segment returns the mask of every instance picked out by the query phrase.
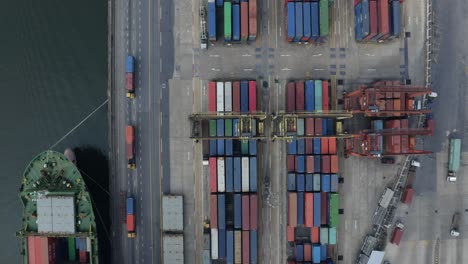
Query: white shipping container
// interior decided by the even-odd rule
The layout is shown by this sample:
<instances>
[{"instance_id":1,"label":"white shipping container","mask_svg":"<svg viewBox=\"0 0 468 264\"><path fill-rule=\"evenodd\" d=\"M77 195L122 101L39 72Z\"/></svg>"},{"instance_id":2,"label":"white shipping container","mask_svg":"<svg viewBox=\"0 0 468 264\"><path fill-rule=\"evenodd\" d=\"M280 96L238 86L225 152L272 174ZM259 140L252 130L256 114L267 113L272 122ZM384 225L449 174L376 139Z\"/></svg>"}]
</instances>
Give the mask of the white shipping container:
<instances>
[{"instance_id":1,"label":"white shipping container","mask_svg":"<svg viewBox=\"0 0 468 264\"><path fill-rule=\"evenodd\" d=\"M217 184L218 192L225 192L225 163L224 158L218 158L217 161Z\"/></svg>"},{"instance_id":2,"label":"white shipping container","mask_svg":"<svg viewBox=\"0 0 468 264\"><path fill-rule=\"evenodd\" d=\"M227 112L232 112L232 82L225 82L224 85L225 90L224 93L225 98L224 101L224 111Z\"/></svg>"},{"instance_id":3,"label":"white shipping container","mask_svg":"<svg viewBox=\"0 0 468 264\"><path fill-rule=\"evenodd\" d=\"M242 192L249 192L249 158L247 157L242 157Z\"/></svg>"},{"instance_id":4,"label":"white shipping container","mask_svg":"<svg viewBox=\"0 0 468 264\"><path fill-rule=\"evenodd\" d=\"M211 229L211 258L215 260L218 259L218 230L216 229Z\"/></svg>"},{"instance_id":5,"label":"white shipping container","mask_svg":"<svg viewBox=\"0 0 468 264\"><path fill-rule=\"evenodd\" d=\"M217 97L217 112L224 112L224 87L223 82L217 82L217 87L216 91Z\"/></svg>"}]
</instances>

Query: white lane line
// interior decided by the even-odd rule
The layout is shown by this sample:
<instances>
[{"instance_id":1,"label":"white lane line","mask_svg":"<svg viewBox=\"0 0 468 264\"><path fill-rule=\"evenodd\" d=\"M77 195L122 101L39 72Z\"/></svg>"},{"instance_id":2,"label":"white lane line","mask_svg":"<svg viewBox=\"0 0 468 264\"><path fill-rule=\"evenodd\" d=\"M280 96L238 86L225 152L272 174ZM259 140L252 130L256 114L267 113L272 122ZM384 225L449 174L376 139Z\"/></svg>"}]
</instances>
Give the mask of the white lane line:
<instances>
[{"instance_id":1,"label":"white lane line","mask_svg":"<svg viewBox=\"0 0 468 264\"><path fill-rule=\"evenodd\" d=\"M376 71L376 69L366 69L369 71Z\"/></svg>"},{"instance_id":2,"label":"white lane line","mask_svg":"<svg viewBox=\"0 0 468 264\"><path fill-rule=\"evenodd\" d=\"M219 72L221 70L216 68L211 68L212 71L215 71Z\"/></svg>"},{"instance_id":3,"label":"white lane line","mask_svg":"<svg viewBox=\"0 0 468 264\"><path fill-rule=\"evenodd\" d=\"M284 71L290 71L292 69L286 68L284 68L280 70Z\"/></svg>"},{"instance_id":4,"label":"white lane line","mask_svg":"<svg viewBox=\"0 0 468 264\"><path fill-rule=\"evenodd\" d=\"M242 70L249 72L254 70L250 68L248 69L244 69Z\"/></svg>"},{"instance_id":5,"label":"white lane line","mask_svg":"<svg viewBox=\"0 0 468 264\"><path fill-rule=\"evenodd\" d=\"M366 56L369 56L374 57L375 55L376 54L365 53Z\"/></svg>"},{"instance_id":6,"label":"white lane line","mask_svg":"<svg viewBox=\"0 0 468 264\"><path fill-rule=\"evenodd\" d=\"M209 57L219 57L219 55L217 54L210 54Z\"/></svg>"},{"instance_id":7,"label":"white lane line","mask_svg":"<svg viewBox=\"0 0 468 264\"><path fill-rule=\"evenodd\" d=\"M323 71L325 69L320 68L316 68L313 70L318 71Z\"/></svg>"},{"instance_id":8,"label":"white lane line","mask_svg":"<svg viewBox=\"0 0 468 264\"><path fill-rule=\"evenodd\" d=\"M242 54L242 57L250 57L253 55L249 54ZM210 54L210 56L211 56L211 55ZM219 56L219 55L218 54L218 56Z\"/></svg>"},{"instance_id":9,"label":"white lane line","mask_svg":"<svg viewBox=\"0 0 468 264\"><path fill-rule=\"evenodd\" d=\"M288 57L292 55L288 54L282 54L279 56L284 57Z\"/></svg>"},{"instance_id":10,"label":"white lane line","mask_svg":"<svg viewBox=\"0 0 468 264\"><path fill-rule=\"evenodd\" d=\"M315 57L319 57L322 56L322 53L318 53L320 54L314 54L311 56Z\"/></svg>"}]
</instances>

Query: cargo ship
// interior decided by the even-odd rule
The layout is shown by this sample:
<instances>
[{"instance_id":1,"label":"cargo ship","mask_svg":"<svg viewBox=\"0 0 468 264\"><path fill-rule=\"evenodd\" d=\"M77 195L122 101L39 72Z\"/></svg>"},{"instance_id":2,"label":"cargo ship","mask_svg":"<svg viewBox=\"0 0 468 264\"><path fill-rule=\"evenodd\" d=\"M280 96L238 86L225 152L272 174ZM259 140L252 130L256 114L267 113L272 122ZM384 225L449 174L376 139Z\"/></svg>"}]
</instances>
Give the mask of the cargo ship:
<instances>
[{"instance_id":1,"label":"cargo ship","mask_svg":"<svg viewBox=\"0 0 468 264\"><path fill-rule=\"evenodd\" d=\"M96 225L91 198L84 181L77 167L65 155L55 151L48 150L39 154L29 163L24 172L20 193L20 197L24 207L22 222L22 229L15 234L21 239L21 251L22 263L35 264L58 263L98 263L98 243Z\"/></svg>"}]
</instances>

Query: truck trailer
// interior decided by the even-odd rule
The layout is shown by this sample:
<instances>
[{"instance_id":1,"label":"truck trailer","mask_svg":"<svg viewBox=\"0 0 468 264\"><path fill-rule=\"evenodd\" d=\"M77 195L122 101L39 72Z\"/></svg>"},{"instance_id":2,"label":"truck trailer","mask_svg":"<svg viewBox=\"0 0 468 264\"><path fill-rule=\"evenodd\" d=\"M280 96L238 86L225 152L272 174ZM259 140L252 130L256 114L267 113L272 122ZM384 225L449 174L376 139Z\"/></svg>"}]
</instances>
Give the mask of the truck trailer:
<instances>
[{"instance_id":1,"label":"truck trailer","mask_svg":"<svg viewBox=\"0 0 468 264\"><path fill-rule=\"evenodd\" d=\"M126 207L127 211L126 218L126 223L127 233L129 238L134 238L136 237L135 228L135 220L134 203L134 199L132 196L128 196L126 200Z\"/></svg>"},{"instance_id":2,"label":"truck trailer","mask_svg":"<svg viewBox=\"0 0 468 264\"><path fill-rule=\"evenodd\" d=\"M132 169L136 169L135 158L134 152L135 154L134 145L135 138L134 135L134 127L129 125L127 125L126 128L126 152L127 164L127 168Z\"/></svg>"}]
</instances>

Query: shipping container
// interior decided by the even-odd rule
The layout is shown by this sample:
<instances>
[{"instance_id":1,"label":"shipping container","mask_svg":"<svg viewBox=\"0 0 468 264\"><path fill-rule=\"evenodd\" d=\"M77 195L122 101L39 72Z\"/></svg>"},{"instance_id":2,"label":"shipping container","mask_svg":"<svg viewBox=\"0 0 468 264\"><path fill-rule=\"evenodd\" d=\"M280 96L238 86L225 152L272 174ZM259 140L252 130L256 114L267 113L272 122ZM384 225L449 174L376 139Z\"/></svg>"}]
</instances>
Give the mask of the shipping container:
<instances>
[{"instance_id":1,"label":"shipping container","mask_svg":"<svg viewBox=\"0 0 468 264\"><path fill-rule=\"evenodd\" d=\"M292 112L296 110L296 84L293 82L288 82L287 85L286 90L287 88L286 95L287 100L286 105L286 111L288 112ZM295 4L292 2L287 4L289 5L290 4Z\"/></svg>"},{"instance_id":2,"label":"shipping container","mask_svg":"<svg viewBox=\"0 0 468 264\"><path fill-rule=\"evenodd\" d=\"M301 244L296 244L295 251L296 261L300 262L304 261L304 246Z\"/></svg>"},{"instance_id":3,"label":"shipping container","mask_svg":"<svg viewBox=\"0 0 468 264\"><path fill-rule=\"evenodd\" d=\"M305 121L305 125L306 129L305 134L308 136L313 136L314 134L314 118L306 118Z\"/></svg>"},{"instance_id":4,"label":"shipping container","mask_svg":"<svg viewBox=\"0 0 468 264\"><path fill-rule=\"evenodd\" d=\"M337 237L337 231L335 227L330 227L329 230L329 244L332 245L336 245Z\"/></svg>"},{"instance_id":5,"label":"shipping container","mask_svg":"<svg viewBox=\"0 0 468 264\"><path fill-rule=\"evenodd\" d=\"M231 157L227 157L225 161L225 180L226 192L233 192L234 190L234 184L233 165L233 158Z\"/></svg>"},{"instance_id":6,"label":"shipping container","mask_svg":"<svg viewBox=\"0 0 468 264\"><path fill-rule=\"evenodd\" d=\"M257 192L257 158L255 157L250 157L249 168L249 179L250 177L249 186L250 192Z\"/></svg>"},{"instance_id":7,"label":"shipping container","mask_svg":"<svg viewBox=\"0 0 468 264\"><path fill-rule=\"evenodd\" d=\"M249 94L248 81L241 81L240 85L241 89L240 91L241 105L241 112L248 112L249 110Z\"/></svg>"},{"instance_id":8,"label":"shipping container","mask_svg":"<svg viewBox=\"0 0 468 264\"><path fill-rule=\"evenodd\" d=\"M329 154L329 147L328 142L329 142L328 138L321 138L321 154Z\"/></svg>"},{"instance_id":9,"label":"shipping container","mask_svg":"<svg viewBox=\"0 0 468 264\"><path fill-rule=\"evenodd\" d=\"M338 192L338 175L336 174L332 174L330 178L331 183L330 184L330 192L336 192L334 193Z\"/></svg>"},{"instance_id":10,"label":"shipping container","mask_svg":"<svg viewBox=\"0 0 468 264\"><path fill-rule=\"evenodd\" d=\"M299 173L305 173L305 156L295 156L296 160L296 171Z\"/></svg>"},{"instance_id":11,"label":"shipping container","mask_svg":"<svg viewBox=\"0 0 468 264\"><path fill-rule=\"evenodd\" d=\"M246 141L241 141L241 155L243 156L247 156L249 153L249 143Z\"/></svg>"},{"instance_id":12,"label":"shipping container","mask_svg":"<svg viewBox=\"0 0 468 264\"><path fill-rule=\"evenodd\" d=\"M209 40L214 41L216 41L216 7L214 1L208 1L208 34Z\"/></svg>"},{"instance_id":13,"label":"shipping container","mask_svg":"<svg viewBox=\"0 0 468 264\"><path fill-rule=\"evenodd\" d=\"M249 38L247 38L251 41L255 41L256 40L257 30L257 0L249 0Z\"/></svg>"},{"instance_id":14,"label":"shipping container","mask_svg":"<svg viewBox=\"0 0 468 264\"><path fill-rule=\"evenodd\" d=\"M247 157L242 157L242 192L249 192L249 185L250 179L249 170L249 158Z\"/></svg>"},{"instance_id":15,"label":"shipping container","mask_svg":"<svg viewBox=\"0 0 468 264\"><path fill-rule=\"evenodd\" d=\"M327 120L326 118L322 118L322 135L326 136L327 134L328 136L329 130L328 132Z\"/></svg>"},{"instance_id":16,"label":"shipping container","mask_svg":"<svg viewBox=\"0 0 468 264\"><path fill-rule=\"evenodd\" d=\"M369 3L369 35L364 39L369 40L370 40L374 38L378 33L378 25L377 6L377 0L370 0Z\"/></svg>"},{"instance_id":17,"label":"shipping container","mask_svg":"<svg viewBox=\"0 0 468 264\"><path fill-rule=\"evenodd\" d=\"M214 260L218 259L219 256L218 251L218 229L214 228L212 228L211 231L211 258Z\"/></svg>"},{"instance_id":18,"label":"shipping container","mask_svg":"<svg viewBox=\"0 0 468 264\"><path fill-rule=\"evenodd\" d=\"M258 219L258 199L256 194L251 194L250 197L250 230L257 230L258 228L258 223L257 225Z\"/></svg>"},{"instance_id":19,"label":"shipping container","mask_svg":"<svg viewBox=\"0 0 468 264\"><path fill-rule=\"evenodd\" d=\"M392 236L390 240L390 243L394 244L398 246L400 245L401 239L403 235L403 229L399 228L400 227L395 227L394 232L393 230Z\"/></svg>"},{"instance_id":20,"label":"shipping container","mask_svg":"<svg viewBox=\"0 0 468 264\"><path fill-rule=\"evenodd\" d=\"M249 21L248 14L249 16L248 6L248 2L246 1L242 1L240 2L241 16L241 39L242 41L246 41L248 39Z\"/></svg>"},{"instance_id":21,"label":"shipping container","mask_svg":"<svg viewBox=\"0 0 468 264\"><path fill-rule=\"evenodd\" d=\"M238 113L240 112L240 82L238 81L234 81L232 87L232 111Z\"/></svg>"},{"instance_id":22,"label":"shipping container","mask_svg":"<svg viewBox=\"0 0 468 264\"><path fill-rule=\"evenodd\" d=\"M238 264L242 263L242 231L234 231L234 250L235 258L234 263Z\"/></svg>"},{"instance_id":23,"label":"shipping container","mask_svg":"<svg viewBox=\"0 0 468 264\"><path fill-rule=\"evenodd\" d=\"M363 39L362 32L362 5L360 2L356 5L355 6L355 37L356 41L360 41Z\"/></svg>"},{"instance_id":24,"label":"shipping container","mask_svg":"<svg viewBox=\"0 0 468 264\"><path fill-rule=\"evenodd\" d=\"M227 263L234 263L234 231L230 230L229 229L226 233L226 259Z\"/></svg>"},{"instance_id":25,"label":"shipping container","mask_svg":"<svg viewBox=\"0 0 468 264\"><path fill-rule=\"evenodd\" d=\"M217 195L218 203L217 201L218 211L218 229L226 229L226 210L225 195L223 194L219 194Z\"/></svg>"},{"instance_id":26,"label":"shipping container","mask_svg":"<svg viewBox=\"0 0 468 264\"><path fill-rule=\"evenodd\" d=\"M338 173L339 171L339 167L338 163L339 165L338 156L336 155L331 155L330 157L331 165L330 172L333 173Z\"/></svg>"},{"instance_id":27,"label":"shipping container","mask_svg":"<svg viewBox=\"0 0 468 264\"><path fill-rule=\"evenodd\" d=\"M224 2L224 40L230 42L232 39L232 6L231 2Z\"/></svg>"},{"instance_id":28,"label":"shipping container","mask_svg":"<svg viewBox=\"0 0 468 264\"><path fill-rule=\"evenodd\" d=\"M312 260L312 245L310 244L304 244L304 260L305 262L309 262L309 264Z\"/></svg>"},{"instance_id":29,"label":"shipping container","mask_svg":"<svg viewBox=\"0 0 468 264\"><path fill-rule=\"evenodd\" d=\"M218 228L218 202L217 195L213 194L211 194L210 197L210 227L213 228Z\"/></svg>"},{"instance_id":30,"label":"shipping container","mask_svg":"<svg viewBox=\"0 0 468 264\"><path fill-rule=\"evenodd\" d=\"M225 154L225 140L221 139L217 139L219 140L216 140L217 144L217 155L220 156L224 156Z\"/></svg>"},{"instance_id":31,"label":"shipping container","mask_svg":"<svg viewBox=\"0 0 468 264\"><path fill-rule=\"evenodd\" d=\"M243 259L242 263L249 263L250 259L250 238L249 231L244 230L243 232L242 230L242 259Z\"/></svg>"},{"instance_id":32,"label":"shipping container","mask_svg":"<svg viewBox=\"0 0 468 264\"><path fill-rule=\"evenodd\" d=\"M319 238L320 228L318 227L312 227L311 230L311 243L319 243Z\"/></svg>"},{"instance_id":33,"label":"shipping container","mask_svg":"<svg viewBox=\"0 0 468 264\"><path fill-rule=\"evenodd\" d=\"M287 155L287 171L290 172L295 172L295 156L293 155Z\"/></svg>"},{"instance_id":34,"label":"shipping container","mask_svg":"<svg viewBox=\"0 0 468 264\"><path fill-rule=\"evenodd\" d=\"M250 264L256 264L257 262L258 255L257 252L257 247L258 235L256 230L251 230L250 233Z\"/></svg>"},{"instance_id":35,"label":"shipping container","mask_svg":"<svg viewBox=\"0 0 468 264\"><path fill-rule=\"evenodd\" d=\"M233 120L231 119L225 119L224 122L224 135L228 137L232 137L233 133Z\"/></svg>"},{"instance_id":36,"label":"shipping container","mask_svg":"<svg viewBox=\"0 0 468 264\"><path fill-rule=\"evenodd\" d=\"M224 229L218 229L218 255L219 259L226 259L226 230Z\"/></svg>"},{"instance_id":37,"label":"shipping container","mask_svg":"<svg viewBox=\"0 0 468 264\"><path fill-rule=\"evenodd\" d=\"M316 227L320 227L321 223L321 194L319 193L314 193L313 202L314 202L313 207L314 210L313 215L313 226Z\"/></svg>"},{"instance_id":38,"label":"shipping container","mask_svg":"<svg viewBox=\"0 0 468 264\"><path fill-rule=\"evenodd\" d=\"M296 155L297 153L297 140L294 140L294 138L291 142L287 143L288 145L288 153L286 154Z\"/></svg>"},{"instance_id":39,"label":"shipping container","mask_svg":"<svg viewBox=\"0 0 468 264\"><path fill-rule=\"evenodd\" d=\"M216 120L209 120L209 136L211 137L215 137L217 135Z\"/></svg>"},{"instance_id":40,"label":"shipping container","mask_svg":"<svg viewBox=\"0 0 468 264\"><path fill-rule=\"evenodd\" d=\"M329 155L325 155L323 156L322 157L321 172L324 173L328 173L332 172L329 170L331 169L330 166L330 157Z\"/></svg>"},{"instance_id":41,"label":"shipping container","mask_svg":"<svg viewBox=\"0 0 468 264\"><path fill-rule=\"evenodd\" d=\"M290 191L296 191L296 174L294 173L288 173L287 180L287 190Z\"/></svg>"},{"instance_id":42,"label":"shipping container","mask_svg":"<svg viewBox=\"0 0 468 264\"><path fill-rule=\"evenodd\" d=\"M304 192L305 190L305 175L303 174L297 174L296 176L296 180L297 182L296 187L298 192Z\"/></svg>"},{"instance_id":43,"label":"shipping container","mask_svg":"<svg viewBox=\"0 0 468 264\"><path fill-rule=\"evenodd\" d=\"M411 204L414 194L414 190L413 188L409 188L407 187L404 191L402 197L401 202L405 204Z\"/></svg>"},{"instance_id":44,"label":"shipping container","mask_svg":"<svg viewBox=\"0 0 468 264\"><path fill-rule=\"evenodd\" d=\"M302 39L303 35L303 3L301 2L295 2L295 24L296 22L295 29L296 33L294 38L294 42L298 42Z\"/></svg>"},{"instance_id":45,"label":"shipping container","mask_svg":"<svg viewBox=\"0 0 468 264\"><path fill-rule=\"evenodd\" d=\"M319 5L319 10L320 12L319 16L320 22L320 37L324 37L328 36L329 32L329 1L327 0L320 0Z\"/></svg>"},{"instance_id":46,"label":"shipping container","mask_svg":"<svg viewBox=\"0 0 468 264\"><path fill-rule=\"evenodd\" d=\"M305 110L308 111L314 111L315 109L315 102L314 95L315 97L314 85L314 81L312 80L309 80L305 81Z\"/></svg>"},{"instance_id":47,"label":"shipping container","mask_svg":"<svg viewBox=\"0 0 468 264\"><path fill-rule=\"evenodd\" d=\"M315 157L314 155L314 170L315 172L319 172L323 171L321 169L321 162L322 164L321 159L322 161L321 156L316 155Z\"/></svg>"},{"instance_id":48,"label":"shipping container","mask_svg":"<svg viewBox=\"0 0 468 264\"><path fill-rule=\"evenodd\" d=\"M257 110L257 85L256 81L249 81L249 111L252 112L256 112Z\"/></svg>"},{"instance_id":49,"label":"shipping container","mask_svg":"<svg viewBox=\"0 0 468 264\"><path fill-rule=\"evenodd\" d=\"M331 137L329 138L328 138L329 154L334 155L338 154L337 153L337 148L336 139L335 137Z\"/></svg>"},{"instance_id":50,"label":"shipping container","mask_svg":"<svg viewBox=\"0 0 468 264\"><path fill-rule=\"evenodd\" d=\"M319 264L321 260L321 250L320 245L318 245L314 244L312 247L312 253L313 263L315 264Z\"/></svg>"},{"instance_id":51,"label":"shipping container","mask_svg":"<svg viewBox=\"0 0 468 264\"><path fill-rule=\"evenodd\" d=\"M380 40L385 40L389 37L390 33L389 16L389 10L388 1L386 0L378 0L378 11L379 29L379 33L375 38L375 39Z\"/></svg>"},{"instance_id":52,"label":"shipping container","mask_svg":"<svg viewBox=\"0 0 468 264\"><path fill-rule=\"evenodd\" d=\"M228 156L233 156L233 140L231 139L226 139L225 142L225 155ZM227 120L225 121L229 121L231 120Z\"/></svg>"},{"instance_id":53,"label":"shipping container","mask_svg":"<svg viewBox=\"0 0 468 264\"><path fill-rule=\"evenodd\" d=\"M313 173L314 171L314 156L306 156L306 172L309 173Z\"/></svg>"},{"instance_id":54,"label":"shipping container","mask_svg":"<svg viewBox=\"0 0 468 264\"><path fill-rule=\"evenodd\" d=\"M306 174L305 177L305 191L308 192L312 192L313 190L313 175L311 174Z\"/></svg>"},{"instance_id":55,"label":"shipping container","mask_svg":"<svg viewBox=\"0 0 468 264\"><path fill-rule=\"evenodd\" d=\"M327 135L333 135L335 134L335 130L334 125L335 120L330 118L328 118L326 119L327 132L328 132Z\"/></svg>"},{"instance_id":56,"label":"shipping container","mask_svg":"<svg viewBox=\"0 0 468 264\"><path fill-rule=\"evenodd\" d=\"M250 228L250 208L249 204L250 202L249 195L245 194L243 194L242 197L242 230L249 230Z\"/></svg>"},{"instance_id":57,"label":"shipping container","mask_svg":"<svg viewBox=\"0 0 468 264\"><path fill-rule=\"evenodd\" d=\"M298 139L297 142L297 154L300 155L304 155L305 153L305 139Z\"/></svg>"},{"instance_id":58,"label":"shipping container","mask_svg":"<svg viewBox=\"0 0 468 264\"><path fill-rule=\"evenodd\" d=\"M292 192L288 193L288 225L292 227L296 227L297 225L297 193L290 193Z\"/></svg>"},{"instance_id":59,"label":"shipping container","mask_svg":"<svg viewBox=\"0 0 468 264\"><path fill-rule=\"evenodd\" d=\"M236 194L238 193L234 194L234 228L237 229L241 229L242 227L242 199L241 194Z\"/></svg>"},{"instance_id":60,"label":"shipping container","mask_svg":"<svg viewBox=\"0 0 468 264\"><path fill-rule=\"evenodd\" d=\"M234 192L241 192L242 188L241 186L242 186L241 167L241 158L239 157L235 157L234 160Z\"/></svg>"},{"instance_id":61,"label":"shipping container","mask_svg":"<svg viewBox=\"0 0 468 264\"><path fill-rule=\"evenodd\" d=\"M329 84L328 80L324 80L323 82L322 80L322 106L323 110L330 110L330 100L329 96L330 92L329 88Z\"/></svg>"},{"instance_id":62,"label":"shipping container","mask_svg":"<svg viewBox=\"0 0 468 264\"><path fill-rule=\"evenodd\" d=\"M233 127L232 134L234 136L238 136L240 135L239 130L239 119L233 119L232 124L232 129ZM234 143L233 144L234 146Z\"/></svg>"},{"instance_id":63,"label":"shipping container","mask_svg":"<svg viewBox=\"0 0 468 264\"><path fill-rule=\"evenodd\" d=\"M296 100L295 98L296 106L296 110L299 111L304 111L305 107L305 99L304 101L305 92L304 81L297 81L296 83L295 92ZM298 6L298 4L303 4L299 2L296 2L296 6Z\"/></svg>"},{"instance_id":64,"label":"shipping container","mask_svg":"<svg viewBox=\"0 0 468 264\"><path fill-rule=\"evenodd\" d=\"M235 41L239 41L240 39L240 26L241 28L240 21L240 6L237 4L233 4L232 7L232 40Z\"/></svg>"},{"instance_id":65,"label":"shipping container","mask_svg":"<svg viewBox=\"0 0 468 264\"><path fill-rule=\"evenodd\" d=\"M323 123L321 118L315 118L314 123L314 132L316 136L322 136L323 134L323 129L322 127ZM319 142L320 142L319 138L318 141ZM313 139L316 140L318 139ZM314 143L315 145L315 140Z\"/></svg>"},{"instance_id":66,"label":"shipping container","mask_svg":"<svg viewBox=\"0 0 468 264\"><path fill-rule=\"evenodd\" d=\"M323 244L320 245L321 251L321 261L325 261L327 258L327 245Z\"/></svg>"},{"instance_id":67,"label":"shipping container","mask_svg":"<svg viewBox=\"0 0 468 264\"><path fill-rule=\"evenodd\" d=\"M224 102L224 111L227 112L232 112L232 82L225 82L224 85L224 97L225 95Z\"/></svg>"},{"instance_id":68,"label":"shipping container","mask_svg":"<svg viewBox=\"0 0 468 264\"><path fill-rule=\"evenodd\" d=\"M391 1L390 4L390 33L391 37L395 38L400 36L401 31L401 21L400 6L400 2L398 1Z\"/></svg>"},{"instance_id":69,"label":"shipping container","mask_svg":"<svg viewBox=\"0 0 468 264\"><path fill-rule=\"evenodd\" d=\"M332 227L337 227L339 222L339 198L338 194L334 193L330 193L332 194L329 194L329 226Z\"/></svg>"},{"instance_id":70,"label":"shipping container","mask_svg":"<svg viewBox=\"0 0 468 264\"><path fill-rule=\"evenodd\" d=\"M225 192L226 188L225 183L225 162L223 157L217 159L217 188L218 192Z\"/></svg>"},{"instance_id":71,"label":"shipping container","mask_svg":"<svg viewBox=\"0 0 468 264\"><path fill-rule=\"evenodd\" d=\"M361 18L362 16L361 25L361 30L362 38L364 38L364 39L370 34L370 30L369 9L369 0L361 0Z\"/></svg>"},{"instance_id":72,"label":"shipping container","mask_svg":"<svg viewBox=\"0 0 468 264\"><path fill-rule=\"evenodd\" d=\"M216 82L212 81L210 81L208 85L209 102L208 107L208 111L211 112L216 112ZM210 121L212 121L211 119ZM215 121L214 119L213 121Z\"/></svg>"},{"instance_id":73,"label":"shipping container","mask_svg":"<svg viewBox=\"0 0 468 264\"><path fill-rule=\"evenodd\" d=\"M297 192L297 224L300 225L304 225L304 192Z\"/></svg>"},{"instance_id":74,"label":"shipping container","mask_svg":"<svg viewBox=\"0 0 468 264\"><path fill-rule=\"evenodd\" d=\"M305 130L304 119L302 118L297 118L297 135L300 136L304 136Z\"/></svg>"},{"instance_id":75,"label":"shipping container","mask_svg":"<svg viewBox=\"0 0 468 264\"><path fill-rule=\"evenodd\" d=\"M303 38L300 40L303 41L309 41L309 40L311 36L311 11L310 13L311 7L311 3L309 2L304 2L303 7L303 31Z\"/></svg>"},{"instance_id":76,"label":"shipping container","mask_svg":"<svg viewBox=\"0 0 468 264\"><path fill-rule=\"evenodd\" d=\"M329 197L328 193L324 192L321 192L321 224L323 225L327 225L329 221Z\"/></svg>"},{"instance_id":77,"label":"shipping container","mask_svg":"<svg viewBox=\"0 0 468 264\"><path fill-rule=\"evenodd\" d=\"M224 0L216 0L216 6L218 7L222 7L224 4Z\"/></svg>"},{"instance_id":78,"label":"shipping container","mask_svg":"<svg viewBox=\"0 0 468 264\"><path fill-rule=\"evenodd\" d=\"M322 174L321 185L322 183L322 191L326 193L331 191L331 178L330 174Z\"/></svg>"},{"instance_id":79,"label":"shipping container","mask_svg":"<svg viewBox=\"0 0 468 264\"><path fill-rule=\"evenodd\" d=\"M314 83L314 87L315 87L314 91L315 91L314 97L315 101L315 110L323 110L322 107L322 81L320 80L315 80ZM314 128L317 129L317 128L318 127ZM322 34L321 35L322 37Z\"/></svg>"},{"instance_id":80,"label":"shipping container","mask_svg":"<svg viewBox=\"0 0 468 264\"><path fill-rule=\"evenodd\" d=\"M311 39L317 39L320 35L320 28L319 9L319 5L318 1L316 2L311 2L311 30L312 34Z\"/></svg>"},{"instance_id":81,"label":"shipping container","mask_svg":"<svg viewBox=\"0 0 468 264\"><path fill-rule=\"evenodd\" d=\"M320 230L320 243L323 244L327 244L329 243L328 239L329 231L327 227L321 227Z\"/></svg>"},{"instance_id":82,"label":"shipping container","mask_svg":"<svg viewBox=\"0 0 468 264\"><path fill-rule=\"evenodd\" d=\"M308 155L312 155L313 153L313 139L305 139L305 154Z\"/></svg>"},{"instance_id":83,"label":"shipping container","mask_svg":"<svg viewBox=\"0 0 468 264\"><path fill-rule=\"evenodd\" d=\"M254 156L258 155L257 154L257 141L255 140L249 140L249 155Z\"/></svg>"},{"instance_id":84,"label":"shipping container","mask_svg":"<svg viewBox=\"0 0 468 264\"><path fill-rule=\"evenodd\" d=\"M293 242L295 238L294 237L295 234L294 233L295 228L290 226L287 226L287 241L289 242Z\"/></svg>"},{"instance_id":85,"label":"shipping container","mask_svg":"<svg viewBox=\"0 0 468 264\"><path fill-rule=\"evenodd\" d=\"M224 83L222 82L217 82L216 96L217 100L217 106L216 111L219 112L224 112Z\"/></svg>"},{"instance_id":86,"label":"shipping container","mask_svg":"<svg viewBox=\"0 0 468 264\"><path fill-rule=\"evenodd\" d=\"M287 26L286 24L287 32L287 39L290 43L291 42L294 40L296 33L296 29L295 31L296 26L295 13L295 3L293 2L287 2L286 8L287 10Z\"/></svg>"},{"instance_id":87,"label":"shipping container","mask_svg":"<svg viewBox=\"0 0 468 264\"><path fill-rule=\"evenodd\" d=\"M313 225L313 193L305 193L305 206L304 204L305 210L304 208L305 214L304 225L307 227L312 227Z\"/></svg>"}]
</instances>

